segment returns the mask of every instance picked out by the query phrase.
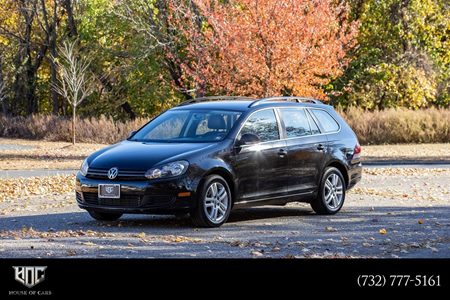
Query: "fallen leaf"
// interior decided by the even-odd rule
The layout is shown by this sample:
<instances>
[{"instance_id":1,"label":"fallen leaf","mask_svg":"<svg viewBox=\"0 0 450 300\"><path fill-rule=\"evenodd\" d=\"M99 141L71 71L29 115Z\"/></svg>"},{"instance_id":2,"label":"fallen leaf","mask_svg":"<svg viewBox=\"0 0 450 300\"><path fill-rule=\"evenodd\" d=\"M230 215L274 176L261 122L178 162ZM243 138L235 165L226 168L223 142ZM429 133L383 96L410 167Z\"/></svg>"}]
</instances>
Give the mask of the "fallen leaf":
<instances>
[{"instance_id":1,"label":"fallen leaf","mask_svg":"<svg viewBox=\"0 0 450 300\"><path fill-rule=\"evenodd\" d=\"M263 256L263 253L262 253L258 251L254 251L256 250L252 251L251 252L252 255L260 257Z\"/></svg>"},{"instance_id":2,"label":"fallen leaf","mask_svg":"<svg viewBox=\"0 0 450 300\"><path fill-rule=\"evenodd\" d=\"M410 244L410 247L413 248L420 248L421 247L420 244L419 244L415 242L414 242Z\"/></svg>"},{"instance_id":3,"label":"fallen leaf","mask_svg":"<svg viewBox=\"0 0 450 300\"><path fill-rule=\"evenodd\" d=\"M82 245L89 246L96 246L96 244L92 242L83 242Z\"/></svg>"}]
</instances>

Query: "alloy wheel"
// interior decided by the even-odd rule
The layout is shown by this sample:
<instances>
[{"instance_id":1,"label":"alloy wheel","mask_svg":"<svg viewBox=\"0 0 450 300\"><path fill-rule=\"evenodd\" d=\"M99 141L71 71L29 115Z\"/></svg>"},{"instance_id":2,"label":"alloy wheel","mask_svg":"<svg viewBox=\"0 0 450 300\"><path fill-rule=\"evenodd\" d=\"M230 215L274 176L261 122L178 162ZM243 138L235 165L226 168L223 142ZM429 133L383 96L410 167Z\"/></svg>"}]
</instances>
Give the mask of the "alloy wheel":
<instances>
[{"instance_id":1,"label":"alloy wheel","mask_svg":"<svg viewBox=\"0 0 450 300\"><path fill-rule=\"evenodd\" d=\"M227 190L223 184L219 182L213 182L209 186L204 199L204 207L205 213L208 219L213 223L217 224L221 222L226 216L229 204L229 196Z\"/></svg>"},{"instance_id":2,"label":"alloy wheel","mask_svg":"<svg viewBox=\"0 0 450 300\"><path fill-rule=\"evenodd\" d=\"M343 193L343 183L341 179L337 174L333 173L327 177L327 178L324 185L324 192L323 194L325 199L325 203L330 210L338 210L342 202L344 196Z\"/></svg>"}]
</instances>

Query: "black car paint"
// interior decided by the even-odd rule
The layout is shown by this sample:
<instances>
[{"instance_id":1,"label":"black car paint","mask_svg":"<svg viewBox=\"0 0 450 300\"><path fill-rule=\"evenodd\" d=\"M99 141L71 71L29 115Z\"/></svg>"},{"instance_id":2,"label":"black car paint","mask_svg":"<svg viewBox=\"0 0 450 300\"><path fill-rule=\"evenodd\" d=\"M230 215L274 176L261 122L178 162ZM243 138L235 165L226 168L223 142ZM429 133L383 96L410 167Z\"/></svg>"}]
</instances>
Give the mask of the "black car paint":
<instances>
[{"instance_id":1,"label":"black car paint","mask_svg":"<svg viewBox=\"0 0 450 300\"><path fill-rule=\"evenodd\" d=\"M177 160L185 160L191 163L186 174L173 178L147 180L143 178L127 181L89 178L78 172L76 178L77 201L81 208L107 212L140 213L172 213L176 211L187 211L197 204L195 199L204 178L210 174L219 174L229 183L235 207L275 204L284 204L291 201L301 201L308 202L317 195L317 191L323 170L331 164L342 171L348 189L361 179L362 168L360 159L352 159L357 140L355 134L336 112L328 105L282 102L262 104L250 107L251 101L219 101L187 105L173 108L180 109L212 110L217 109L243 112L237 123L222 141L203 143L162 143L142 142L126 140L98 151L88 157L89 168L109 169L116 166L119 170L136 170L144 172L153 167ZM284 126L277 109L287 107L296 107L324 109L338 121L340 128L338 132L291 138L284 136ZM255 112L263 109L274 109L277 114L281 132L279 140L247 146L238 147L236 137L247 118ZM139 198L137 207L129 207L87 203L83 193L97 193L97 186L102 183L121 183L121 194ZM179 192L191 192L190 197L178 197ZM322 132L321 124L313 117ZM166 200L156 202L151 198Z\"/></svg>"}]
</instances>

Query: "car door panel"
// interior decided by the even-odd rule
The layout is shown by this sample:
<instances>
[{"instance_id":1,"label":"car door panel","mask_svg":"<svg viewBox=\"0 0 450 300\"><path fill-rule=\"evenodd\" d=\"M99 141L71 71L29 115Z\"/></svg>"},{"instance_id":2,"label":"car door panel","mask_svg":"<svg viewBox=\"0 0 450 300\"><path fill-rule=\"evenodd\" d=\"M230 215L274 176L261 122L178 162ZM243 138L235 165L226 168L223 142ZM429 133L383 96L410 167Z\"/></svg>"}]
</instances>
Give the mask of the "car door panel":
<instances>
[{"instance_id":1,"label":"car door panel","mask_svg":"<svg viewBox=\"0 0 450 300\"><path fill-rule=\"evenodd\" d=\"M316 190L319 183L321 171L323 168L324 158L326 151L327 140L325 135L320 134L320 130L315 122L307 112L302 108L283 108L278 111L283 123L284 133L287 143L289 171L288 190L289 194L297 194Z\"/></svg>"},{"instance_id":2,"label":"car door panel","mask_svg":"<svg viewBox=\"0 0 450 300\"><path fill-rule=\"evenodd\" d=\"M286 147L286 141L280 139L280 125L273 109L268 109L254 112L246 121L241 131L240 135L250 133L256 135L260 141L254 144L235 147L235 156L234 169L239 179L238 188L239 201L255 201L261 198L267 198L281 196L287 194L288 174L288 155Z\"/></svg>"},{"instance_id":3,"label":"car door panel","mask_svg":"<svg viewBox=\"0 0 450 300\"><path fill-rule=\"evenodd\" d=\"M235 165L235 171L238 175L239 179L238 188L238 192L242 200L247 200L284 195L287 193L287 179L288 159L286 154L282 155L280 150L286 150L286 141L273 141L244 147L236 154Z\"/></svg>"},{"instance_id":4,"label":"car door panel","mask_svg":"<svg viewBox=\"0 0 450 300\"><path fill-rule=\"evenodd\" d=\"M289 139L287 142L287 146L289 153L289 158L290 174L288 186L288 192L291 194L306 192L317 189L320 178L320 173L323 168L324 156L324 152L326 148L326 137L323 135L317 136L305 137L294 139Z\"/></svg>"}]
</instances>

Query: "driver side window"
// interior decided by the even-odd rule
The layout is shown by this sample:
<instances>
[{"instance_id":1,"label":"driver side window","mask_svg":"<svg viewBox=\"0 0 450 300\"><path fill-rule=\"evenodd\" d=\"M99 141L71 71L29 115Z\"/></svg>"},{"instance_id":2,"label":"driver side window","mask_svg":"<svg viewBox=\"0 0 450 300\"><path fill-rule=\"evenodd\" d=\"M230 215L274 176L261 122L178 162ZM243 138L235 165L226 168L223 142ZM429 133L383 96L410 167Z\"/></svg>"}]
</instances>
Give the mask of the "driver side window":
<instances>
[{"instance_id":1,"label":"driver side window","mask_svg":"<svg viewBox=\"0 0 450 300\"><path fill-rule=\"evenodd\" d=\"M278 124L275 115L274 111L271 109L267 109L255 113L247 120L241 131L240 136L247 134L252 134L258 136L259 140L263 142L278 140L280 138Z\"/></svg>"}]
</instances>

